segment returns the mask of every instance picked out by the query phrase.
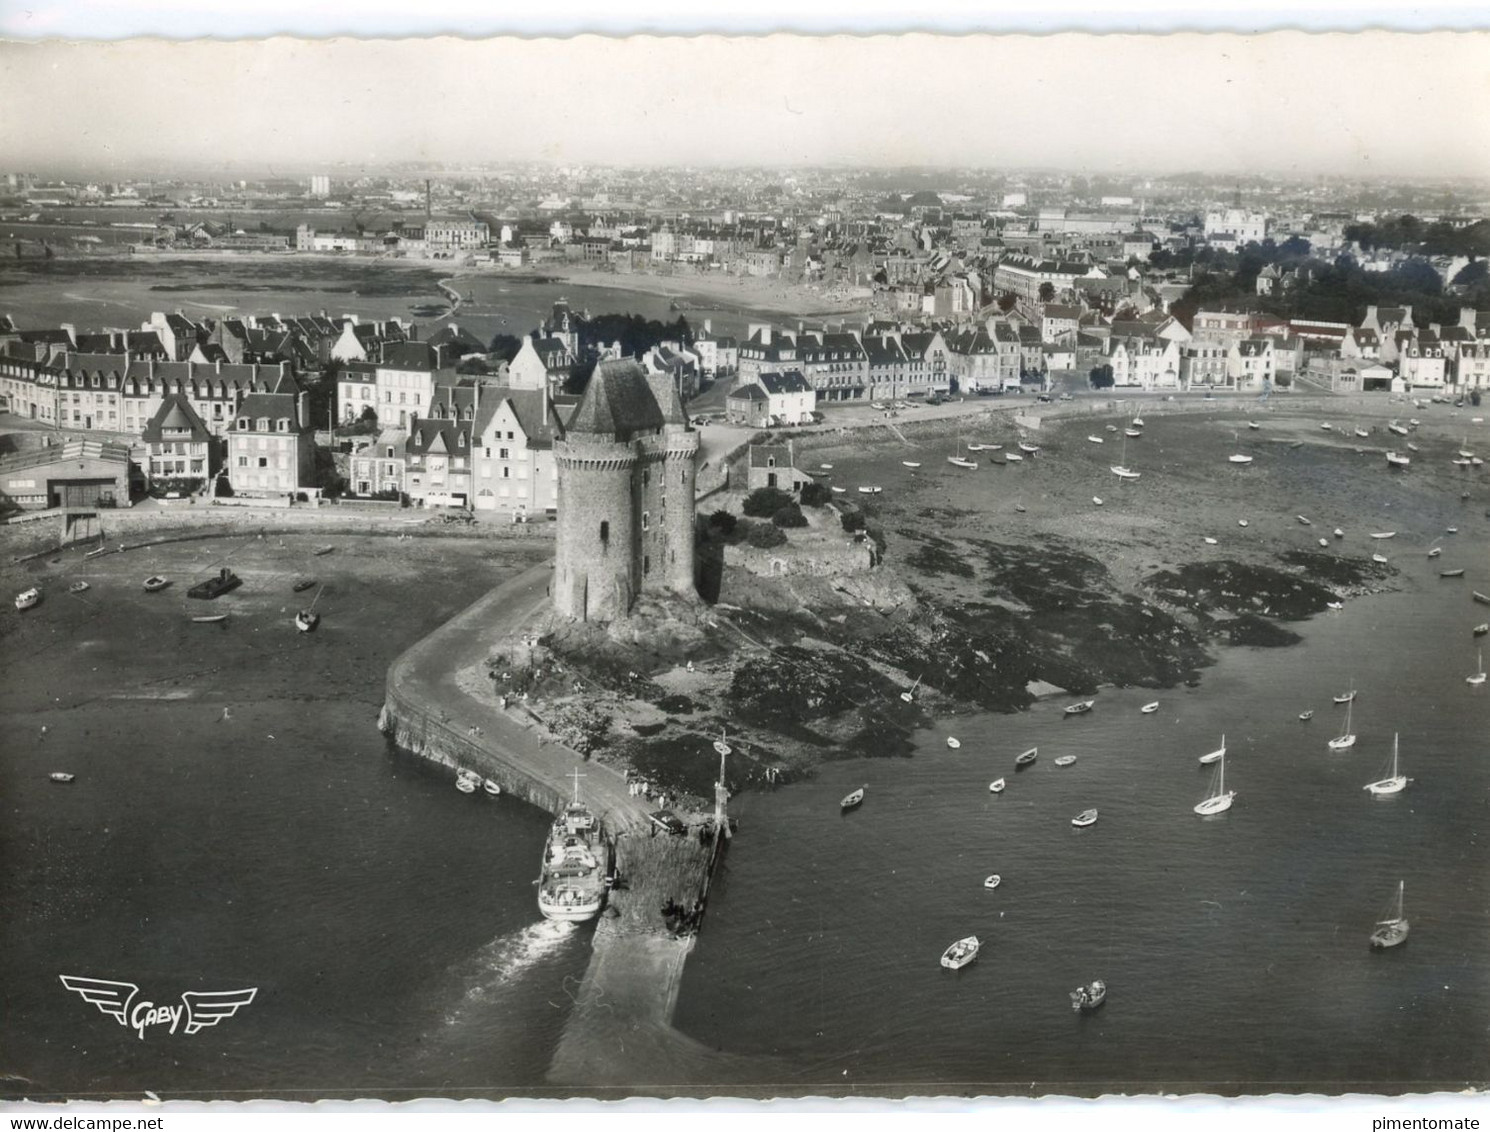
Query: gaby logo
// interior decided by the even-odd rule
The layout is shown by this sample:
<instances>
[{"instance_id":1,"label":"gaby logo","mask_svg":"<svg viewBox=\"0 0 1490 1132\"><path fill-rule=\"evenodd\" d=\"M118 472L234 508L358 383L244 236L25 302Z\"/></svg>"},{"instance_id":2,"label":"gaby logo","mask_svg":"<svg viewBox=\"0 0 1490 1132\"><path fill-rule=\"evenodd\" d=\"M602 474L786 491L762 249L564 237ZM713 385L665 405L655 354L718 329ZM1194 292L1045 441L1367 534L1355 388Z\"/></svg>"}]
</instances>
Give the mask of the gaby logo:
<instances>
[{"instance_id":1,"label":"gaby logo","mask_svg":"<svg viewBox=\"0 0 1490 1132\"><path fill-rule=\"evenodd\" d=\"M219 992L182 992L180 1004L158 1005L148 1000L138 1000L139 988L136 984L74 976L63 975L58 977L66 988L73 991L127 1028L132 1029L142 1041L147 1027L166 1025L172 1035L181 1027L188 1036L235 1015L240 1008L252 1002L258 988Z\"/></svg>"}]
</instances>

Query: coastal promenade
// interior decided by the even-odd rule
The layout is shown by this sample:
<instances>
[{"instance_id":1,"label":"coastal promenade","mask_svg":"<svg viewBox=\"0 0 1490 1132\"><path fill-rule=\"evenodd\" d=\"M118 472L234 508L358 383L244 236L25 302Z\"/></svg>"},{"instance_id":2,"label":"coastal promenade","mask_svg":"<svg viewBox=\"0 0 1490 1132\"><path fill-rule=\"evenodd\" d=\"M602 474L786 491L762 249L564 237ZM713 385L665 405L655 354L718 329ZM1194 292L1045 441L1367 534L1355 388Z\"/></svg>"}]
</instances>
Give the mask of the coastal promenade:
<instances>
[{"instance_id":1,"label":"coastal promenade","mask_svg":"<svg viewBox=\"0 0 1490 1132\"><path fill-rule=\"evenodd\" d=\"M534 622L547 604L553 564L546 561L503 583L403 653L389 668L381 727L402 746L433 760L474 770L554 813L573 792L572 772L579 770L582 796L612 834L643 828L649 821L644 800L630 796L623 776L610 768L594 763L548 738L535 720L524 720L525 709L517 705L504 712L495 702L484 664L492 651Z\"/></svg>"}]
</instances>

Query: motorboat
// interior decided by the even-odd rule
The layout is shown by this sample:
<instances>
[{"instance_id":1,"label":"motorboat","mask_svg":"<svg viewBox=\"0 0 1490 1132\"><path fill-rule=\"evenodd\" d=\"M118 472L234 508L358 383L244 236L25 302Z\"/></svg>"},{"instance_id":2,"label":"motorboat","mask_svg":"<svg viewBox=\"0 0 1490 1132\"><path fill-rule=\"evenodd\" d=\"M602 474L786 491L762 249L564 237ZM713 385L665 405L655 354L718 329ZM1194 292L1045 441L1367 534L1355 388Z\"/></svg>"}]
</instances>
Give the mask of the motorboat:
<instances>
[{"instance_id":1,"label":"motorboat","mask_svg":"<svg viewBox=\"0 0 1490 1132\"><path fill-rule=\"evenodd\" d=\"M997 794L1003 792L1006 786L1005 778L1000 777L989 784L989 792Z\"/></svg>"},{"instance_id":2,"label":"motorboat","mask_svg":"<svg viewBox=\"0 0 1490 1132\"><path fill-rule=\"evenodd\" d=\"M58 771L54 771L49 774L50 781L61 783L69 783L75 780L75 775L71 773Z\"/></svg>"},{"instance_id":3,"label":"motorboat","mask_svg":"<svg viewBox=\"0 0 1490 1132\"><path fill-rule=\"evenodd\" d=\"M991 874L985 878L984 885L985 889L996 889L1001 883L1001 876L998 874Z\"/></svg>"},{"instance_id":4,"label":"motorboat","mask_svg":"<svg viewBox=\"0 0 1490 1132\"><path fill-rule=\"evenodd\" d=\"M538 908L546 919L564 922L584 922L595 918L601 911L614 878L611 868L612 848L599 819L578 797L578 784L582 774L576 770L570 773L574 783L573 799L555 819L545 844L538 886ZM668 814L673 823L682 824Z\"/></svg>"},{"instance_id":5,"label":"motorboat","mask_svg":"<svg viewBox=\"0 0 1490 1132\"><path fill-rule=\"evenodd\" d=\"M1299 713L1298 718L1301 721L1308 721L1312 719L1315 713L1313 709L1310 709L1303 712Z\"/></svg>"},{"instance_id":6,"label":"motorboat","mask_svg":"<svg viewBox=\"0 0 1490 1132\"><path fill-rule=\"evenodd\" d=\"M1410 457L1401 455L1394 451L1387 451L1386 458L1389 466L1396 467L1405 467L1411 464Z\"/></svg>"},{"instance_id":7,"label":"motorboat","mask_svg":"<svg viewBox=\"0 0 1490 1132\"><path fill-rule=\"evenodd\" d=\"M222 567L217 575L191 586L187 592L188 597L197 600L213 600L235 588L241 584L241 579L227 567Z\"/></svg>"},{"instance_id":8,"label":"motorboat","mask_svg":"<svg viewBox=\"0 0 1490 1132\"><path fill-rule=\"evenodd\" d=\"M849 793L841 800L840 805L841 810L846 811L857 807L863 802L867 785L862 786Z\"/></svg>"},{"instance_id":9,"label":"motorboat","mask_svg":"<svg viewBox=\"0 0 1490 1132\"><path fill-rule=\"evenodd\" d=\"M1074 715L1086 713L1092 710L1095 700L1088 700L1079 702L1066 707L1063 714L1070 715Z\"/></svg>"},{"instance_id":10,"label":"motorboat","mask_svg":"<svg viewBox=\"0 0 1490 1132\"><path fill-rule=\"evenodd\" d=\"M1207 797L1193 807L1193 812L1200 816L1209 816L1221 813L1229 809L1233 802L1236 791L1226 791L1224 775L1224 747L1222 757L1217 768L1215 779L1210 788Z\"/></svg>"},{"instance_id":11,"label":"motorboat","mask_svg":"<svg viewBox=\"0 0 1490 1132\"><path fill-rule=\"evenodd\" d=\"M1224 759L1226 751L1225 737L1223 733L1220 746L1216 749L1199 757L1198 761L1202 764L1210 764Z\"/></svg>"},{"instance_id":12,"label":"motorboat","mask_svg":"<svg viewBox=\"0 0 1490 1132\"><path fill-rule=\"evenodd\" d=\"M69 584L69 593L74 595L84 593L90 589L90 582L79 580Z\"/></svg>"},{"instance_id":13,"label":"motorboat","mask_svg":"<svg viewBox=\"0 0 1490 1132\"><path fill-rule=\"evenodd\" d=\"M144 580L143 587L146 592L158 592L164 589L170 584L168 579L158 575L153 575Z\"/></svg>"},{"instance_id":14,"label":"motorboat","mask_svg":"<svg viewBox=\"0 0 1490 1132\"><path fill-rule=\"evenodd\" d=\"M946 745L951 749L960 749L961 745L960 741L957 738L949 736L946 741Z\"/></svg>"},{"instance_id":15,"label":"motorboat","mask_svg":"<svg viewBox=\"0 0 1490 1132\"><path fill-rule=\"evenodd\" d=\"M1054 761L1054 765L1058 767L1065 767L1074 764L1077 760L1077 756L1073 755L1064 755L1057 757Z\"/></svg>"},{"instance_id":16,"label":"motorboat","mask_svg":"<svg viewBox=\"0 0 1490 1132\"><path fill-rule=\"evenodd\" d=\"M1398 748L1398 735L1394 734L1393 752L1389 765L1381 779L1367 784L1362 788L1376 796L1394 795L1401 792L1410 781L1407 777L1400 774Z\"/></svg>"},{"instance_id":17,"label":"motorboat","mask_svg":"<svg viewBox=\"0 0 1490 1132\"><path fill-rule=\"evenodd\" d=\"M24 611L35 607L42 601L42 591L37 587L32 587L18 593L15 597L14 602L17 611Z\"/></svg>"},{"instance_id":18,"label":"motorboat","mask_svg":"<svg viewBox=\"0 0 1490 1132\"><path fill-rule=\"evenodd\" d=\"M1406 941L1410 930L1410 923L1405 916L1403 900L1405 883L1399 880L1399 887L1383 918L1377 921L1369 941L1372 949L1385 949L1397 946Z\"/></svg>"},{"instance_id":19,"label":"motorboat","mask_svg":"<svg viewBox=\"0 0 1490 1132\"><path fill-rule=\"evenodd\" d=\"M1144 705L1140 709L1141 713L1146 714L1151 714L1156 713L1160 705L1158 701L1154 701Z\"/></svg>"},{"instance_id":20,"label":"motorboat","mask_svg":"<svg viewBox=\"0 0 1490 1132\"><path fill-rule=\"evenodd\" d=\"M1478 637L1483 636L1490 632L1490 623L1483 623L1473 627L1472 632L1473 636Z\"/></svg>"},{"instance_id":21,"label":"motorboat","mask_svg":"<svg viewBox=\"0 0 1490 1132\"><path fill-rule=\"evenodd\" d=\"M1025 767L1035 762L1038 757L1038 746L1031 748L1017 756L1015 760L1016 769Z\"/></svg>"},{"instance_id":22,"label":"motorboat","mask_svg":"<svg viewBox=\"0 0 1490 1132\"><path fill-rule=\"evenodd\" d=\"M961 969L976 959L981 945L976 936L969 936L957 941L947 948L941 957L940 963L945 968L954 970Z\"/></svg>"},{"instance_id":23,"label":"motorboat","mask_svg":"<svg viewBox=\"0 0 1490 1132\"><path fill-rule=\"evenodd\" d=\"M492 797L499 796L502 792L499 784L490 778L482 779L482 787L485 793Z\"/></svg>"},{"instance_id":24,"label":"motorboat","mask_svg":"<svg viewBox=\"0 0 1490 1132\"><path fill-rule=\"evenodd\" d=\"M1093 1011L1102 1006L1107 995L1107 985L1101 980L1093 980L1089 985L1082 986L1071 992L1072 1010L1078 1012L1088 1012Z\"/></svg>"},{"instance_id":25,"label":"motorboat","mask_svg":"<svg viewBox=\"0 0 1490 1132\"><path fill-rule=\"evenodd\" d=\"M1094 808L1083 811L1071 819L1071 825L1078 827L1086 827L1095 823L1098 817L1098 813L1097 809Z\"/></svg>"},{"instance_id":26,"label":"motorboat","mask_svg":"<svg viewBox=\"0 0 1490 1132\"><path fill-rule=\"evenodd\" d=\"M1346 693L1335 695L1332 700L1336 705L1347 704L1351 703L1358 693L1353 689Z\"/></svg>"}]
</instances>

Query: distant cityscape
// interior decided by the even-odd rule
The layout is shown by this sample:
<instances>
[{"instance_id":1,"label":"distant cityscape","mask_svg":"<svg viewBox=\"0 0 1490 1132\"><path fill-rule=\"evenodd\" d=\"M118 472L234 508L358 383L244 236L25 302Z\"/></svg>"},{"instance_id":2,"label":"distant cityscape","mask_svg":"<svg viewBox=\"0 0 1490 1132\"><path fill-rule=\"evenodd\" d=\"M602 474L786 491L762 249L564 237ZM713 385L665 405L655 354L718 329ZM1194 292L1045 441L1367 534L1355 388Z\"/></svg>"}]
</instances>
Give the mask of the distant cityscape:
<instances>
[{"instance_id":1,"label":"distant cityscape","mask_svg":"<svg viewBox=\"0 0 1490 1132\"><path fill-rule=\"evenodd\" d=\"M322 494L537 514L556 507L552 445L598 360L635 356L651 374L668 373L690 412L752 428L814 425L837 402L892 410L956 395L1046 394L1055 379L1144 391L1266 392L1302 383L1337 392L1417 392L1476 400L1490 378L1490 230L1482 197L1452 186L1249 180L1245 185L1196 176L1138 180L1059 174L530 169L490 174L218 183L180 181L69 182L10 172L0 210L16 263L62 257L195 253L260 259L304 255L389 263L441 261L465 272L588 269L595 277L652 274L676 283L730 277L771 282L837 312L812 324L763 317L739 337L685 321L631 330L561 303L529 333L483 341L448 312L437 328L346 312L233 314L209 319L161 310L136 326L22 326L0 317L0 411L108 443L112 494L164 489L294 499ZM37 478L19 473L0 489L10 505L34 509L57 503L20 485Z\"/></svg>"}]
</instances>

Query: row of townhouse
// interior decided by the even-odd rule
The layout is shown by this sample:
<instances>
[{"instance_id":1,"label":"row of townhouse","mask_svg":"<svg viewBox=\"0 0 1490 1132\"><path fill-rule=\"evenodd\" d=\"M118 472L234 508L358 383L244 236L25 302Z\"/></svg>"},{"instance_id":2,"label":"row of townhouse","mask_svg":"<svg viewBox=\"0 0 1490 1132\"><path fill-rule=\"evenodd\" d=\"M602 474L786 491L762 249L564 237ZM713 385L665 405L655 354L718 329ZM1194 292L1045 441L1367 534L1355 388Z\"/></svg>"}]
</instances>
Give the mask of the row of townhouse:
<instances>
[{"instance_id":1,"label":"row of townhouse","mask_svg":"<svg viewBox=\"0 0 1490 1132\"><path fill-rule=\"evenodd\" d=\"M477 510L537 514L557 507L557 469L553 451L554 441L575 404L574 399L551 397L545 387L537 390L481 385L438 389L426 415L411 417L404 428L387 428L351 458L349 487L356 496L402 495L418 506L456 506Z\"/></svg>"},{"instance_id":2,"label":"row of townhouse","mask_svg":"<svg viewBox=\"0 0 1490 1132\"><path fill-rule=\"evenodd\" d=\"M767 326L753 326L747 340L740 345L736 390L759 380L764 373L800 373L820 401L840 401L890 399L949 391L955 368L948 343L939 330L911 331L888 325L873 324L862 332L815 330L782 330Z\"/></svg>"},{"instance_id":3,"label":"row of townhouse","mask_svg":"<svg viewBox=\"0 0 1490 1132\"><path fill-rule=\"evenodd\" d=\"M1107 364L1111 366L1114 387L1152 390L1176 390L1197 388L1262 391L1272 385L1277 375L1277 362L1274 339L1266 337L1249 338L1226 345L1204 341L1182 341L1150 335L1115 335L1109 340Z\"/></svg>"}]
</instances>

